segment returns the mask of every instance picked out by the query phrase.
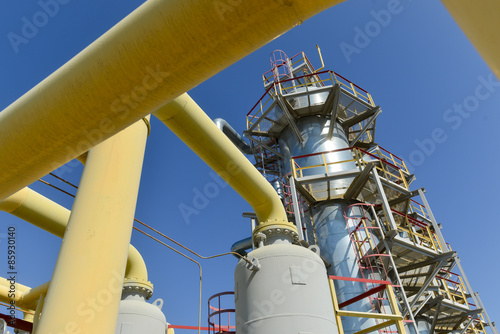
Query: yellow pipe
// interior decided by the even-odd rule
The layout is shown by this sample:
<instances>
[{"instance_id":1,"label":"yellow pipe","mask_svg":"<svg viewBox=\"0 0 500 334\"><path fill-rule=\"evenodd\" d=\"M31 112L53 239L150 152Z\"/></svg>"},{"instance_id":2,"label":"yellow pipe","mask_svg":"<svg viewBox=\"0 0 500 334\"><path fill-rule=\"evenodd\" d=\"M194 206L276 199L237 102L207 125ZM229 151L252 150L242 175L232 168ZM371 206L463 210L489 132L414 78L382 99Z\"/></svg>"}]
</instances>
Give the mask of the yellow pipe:
<instances>
[{"instance_id":1,"label":"yellow pipe","mask_svg":"<svg viewBox=\"0 0 500 334\"><path fill-rule=\"evenodd\" d=\"M87 151L92 147L167 103L310 17L344 0L295 0L279 1L257 0L247 1L151 0L146 2L60 68L0 113L0 200L28 185L60 166Z\"/></svg>"},{"instance_id":2,"label":"yellow pipe","mask_svg":"<svg viewBox=\"0 0 500 334\"><path fill-rule=\"evenodd\" d=\"M29 289L23 292L18 301L17 304L20 307L24 309L35 310L38 306L38 302L41 295L46 295L48 290L49 284L51 282L47 282L34 288Z\"/></svg>"},{"instance_id":3,"label":"yellow pipe","mask_svg":"<svg viewBox=\"0 0 500 334\"><path fill-rule=\"evenodd\" d=\"M37 334L62 333L74 332L112 334L115 330L124 277L143 160L148 127L141 120L94 148L89 152L68 224L44 304L43 313L37 326Z\"/></svg>"},{"instance_id":4,"label":"yellow pipe","mask_svg":"<svg viewBox=\"0 0 500 334\"><path fill-rule=\"evenodd\" d=\"M15 296L11 297L9 297L11 289L10 290L11 285L10 281L8 279L0 277L0 301L4 303L10 304L10 301L13 300L16 302L16 306L20 299L22 294L30 289L30 288L26 286L16 282L15 285L14 283L15 287L13 290L15 290Z\"/></svg>"},{"instance_id":5,"label":"yellow pipe","mask_svg":"<svg viewBox=\"0 0 500 334\"><path fill-rule=\"evenodd\" d=\"M260 222L259 226L255 229L255 233L277 228L284 228L296 234L296 229L294 225L288 222L286 213L281 201L273 187L268 182L239 150L217 127L189 95L185 93L157 111L153 114L168 127L236 191L252 206Z\"/></svg>"},{"instance_id":6,"label":"yellow pipe","mask_svg":"<svg viewBox=\"0 0 500 334\"><path fill-rule=\"evenodd\" d=\"M316 45L320 59L322 66L314 71L315 73L318 72L319 72L324 69L325 65L323 59L320 48L318 45Z\"/></svg>"},{"instance_id":7,"label":"yellow pipe","mask_svg":"<svg viewBox=\"0 0 500 334\"><path fill-rule=\"evenodd\" d=\"M67 209L29 188L27 187L0 201L0 210L9 213L34 225L56 236L63 238L71 212ZM128 283L136 283L146 288L152 292L153 285L148 280L147 267L142 257L136 248L130 244L125 277Z\"/></svg>"},{"instance_id":8,"label":"yellow pipe","mask_svg":"<svg viewBox=\"0 0 500 334\"><path fill-rule=\"evenodd\" d=\"M469 39L497 77L500 79L500 44L498 41L498 31L500 31L500 22L498 19L498 13L500 13L500 2L497 0L472 1L468 0L442 0L442 2Z\"/></svg>"},{"instance_id":9,"label":"yellow pipe","mask_svg":"<svg viewBox=\"0 0 500 334\"><path fill-rule=\"evenodd\" d=\"M26 187L10 196L5 199L0 201L0 210L9 213L34 225L52 234L63 238L70 214L69 210L27 187Z\"/></svg>"}]
</instances>

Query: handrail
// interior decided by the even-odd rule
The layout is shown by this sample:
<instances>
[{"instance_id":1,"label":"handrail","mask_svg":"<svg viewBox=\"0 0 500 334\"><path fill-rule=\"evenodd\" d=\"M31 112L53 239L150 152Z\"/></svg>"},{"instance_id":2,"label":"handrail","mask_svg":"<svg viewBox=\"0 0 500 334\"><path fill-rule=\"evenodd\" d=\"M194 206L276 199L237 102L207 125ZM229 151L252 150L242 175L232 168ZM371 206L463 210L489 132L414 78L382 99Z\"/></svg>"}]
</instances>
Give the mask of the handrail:
<instances>
[{"instance_id":1,"label":"handrail","mask_svg":"<svg viewBox=\"0 0 500 334\"><path fill-rule=\"evenodd\" d=\"M302 177L302 170L324 166L328 173L328 166L331 165L345 163L353 161L357 162L359 166L368 163L363 159L362 155L368 156L381 162L381 167L377 167L385 177L389 176L388 179L392 179L402 183L405 188L408 188L408 184L405 175L401 172L405 170L401 167L396 165L378 156L357 147L349 147L345 148L320 152L291 157L291 164L294 177ZM333 153L343 152L344 151L351 151L353 154L353 159L331 162L325 162L322 164L310 166L300 167L296 160L314 156L323 155ZM395 174L389 169L384 167L385 165L393 169L399 173ZM300 175L296 173L300 171Z\"/></svg>"},{"instance_id":2,"label":"handrail","mask_svg":"<svg viewBox=\"0 0 500 334\"><path fill-rule=\"evenodd\" d=\"M336 84L340 84L346 91L351 91L354 95L368 103L373 106L374 106L373 100L371 96L367 91L355 84L350 81L343 76L333 71L327 70L323 71L311 73L305 75L282 80L275 82L266 89L264 93L261 97L254 105L246 115L248 118L255 109L262 101L266 95L274 96L274 94L270 94L270 91L274 90L276 93L276 86L280 87L283 84L290 81L294 81L310 77L317 77L318 80L305 83L290 87L287 87L287 89L305 86L310 85L316 83L322 83L328 81L332 81L332 86ZM329 76L324 79L320 79L320 75L327 73L334 76ZM356 88L368 95L366 96L356 91ZM258 115L254 115L251 119L253 119ZM342 79L344 82L340 81L338 78ZM249 127L247 121L247 129ZM345 84L348 83L349 85Z\"/></svg>"}]
</instances>

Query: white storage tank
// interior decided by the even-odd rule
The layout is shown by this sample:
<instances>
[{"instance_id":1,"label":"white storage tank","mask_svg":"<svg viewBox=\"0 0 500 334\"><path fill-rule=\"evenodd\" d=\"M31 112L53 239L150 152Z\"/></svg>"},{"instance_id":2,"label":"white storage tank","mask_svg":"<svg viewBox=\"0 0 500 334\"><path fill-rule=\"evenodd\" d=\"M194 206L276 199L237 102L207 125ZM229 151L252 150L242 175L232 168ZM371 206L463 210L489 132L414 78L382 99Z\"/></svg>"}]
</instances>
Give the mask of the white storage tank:
<instances>
[{"instance_id":1,"label":"white storage tank","mask_svg":"<svg viewBox=\"0 0 500 334\"><path fill-rule=\"evenodd\" d=\"M236 333L241 334L274 334L278 333L309 334L334 334L338 333L325 265L319 256L312 250L299 246L286 243L281 243L264 246L249 253L249 257L256 258L260 265L260 270L248 270L246 261L240 260L235 271L235 289Z\"/></svg>"},{"instance_id":2,"label":"white storage tank","mask_svg":"<svg viewBox=\"0 0 500 334\"><path fill-rule=\"evenodd\" d=\"M115 334L166 334L168 325L165 316L161 310L163 303L163 299L157 299L151 304L147 302L143 292L139 289L125 289L122 294L122 299L120 303L116 330ZM173 330L169 330L168 334L173 334Z\"/></svg>"}]
</instances>

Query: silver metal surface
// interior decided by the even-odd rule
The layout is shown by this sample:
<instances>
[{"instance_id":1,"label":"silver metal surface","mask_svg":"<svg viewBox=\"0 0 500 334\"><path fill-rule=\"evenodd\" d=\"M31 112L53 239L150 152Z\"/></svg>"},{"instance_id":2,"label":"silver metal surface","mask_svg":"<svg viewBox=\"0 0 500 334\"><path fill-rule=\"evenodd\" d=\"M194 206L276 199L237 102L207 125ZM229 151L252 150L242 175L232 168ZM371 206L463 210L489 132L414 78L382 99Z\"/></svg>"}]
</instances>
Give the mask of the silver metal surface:
<instances>
[{"instance_id":1,"label":"silver metal surface","mask_svg":"<svg viewBox=\"0 0 500 334\"><path fill-rule=\"evenodd\" d=\"M229 124L228 122L221 118L217 118L213 121L219 129L239 148L241 152L249 155L254 153L252 148Z\"/></svg>"},{"instance_id":2,"label":"silver metal surface","mask_svg":"<svg viewBox=\"0 0 500 334\"><path fill-rule=\"evenodd\" d=\"M313 209L313 215L316 226L318 244L321 250L321 254L331 265L328 269L328 274L331 275L355 278L363 278L357 259L355 251L349 236L349 233L343 213L346 208L354 202L347 202L340 200L324 202ZM365 284L361 282L345 281L337 280L335 284L338 300L341 303L366 292ZM342 321L345 334L354 333L363 329L376 325L375 319L364 318L346 317ZM343 308L347 310L362 312L372 312L370 301L366 298Z\"/></svg>"},{"instance_id":3,"label":"silver metal surface","mask_svg":"<svg viewBox=\"0 0 500 334\"><path fill-rule=\"evenodd\" d=\"M297 139L293 131L288 127L283 130L280 136L279 141L280 148L283 155L283 175L291 172L290 158L315 153L345 149L349 147L345 132L339 124L335 122L335 128L333 136L331 140L327 140L327 133L330 125L330 121L320 117L314 116L303 117L296 121L297 127L304 141L301 144ZM296 160L300 167L304 167L318 165L322 166L302 170L304 176L308 176L324 174L328 172L338 172L356 168L354 161L348 161L353 159L350 149L338 152L330 153L323 155L316 155ZM343 194L349 186L354 178L353 176L329 181L330 194L335 195ZM321 191L328 188L324 186L326 182L321 182L311 186L313 191ZM346 162L331 164L328 163L344 161ZM325 162L329 164L327 169L324 165Z\"/></svg>"},{"instance_id":4,"label":"silver metal surface","mask_svg":"<svg viewBox=\"0 0 500 334\"><path fill-rule=\"evenodd\" d=\"M246 251L250 249L253 249L253 242L252 237L247 237L247 238L237 241L231 246L231 252L234 252L239 254L243 256L244 256L248 253Z\"/></svg>"},{"instance_id":5,"label":"silver metal surface","mask_svg":"<svg viewBox=\"0 0 500 334\"><path fill-rule=\"evenodd\" d=\"M288 244L272 244L252 251L249 256L257 259L262 267L257 271L250 271L247 267L245 261L239 261L235 271L235 290L236 332L242 334L308 333L321 334L338 334L325 266L320 257L312 251L300 246Z\"/></svg>"}]
</instances>

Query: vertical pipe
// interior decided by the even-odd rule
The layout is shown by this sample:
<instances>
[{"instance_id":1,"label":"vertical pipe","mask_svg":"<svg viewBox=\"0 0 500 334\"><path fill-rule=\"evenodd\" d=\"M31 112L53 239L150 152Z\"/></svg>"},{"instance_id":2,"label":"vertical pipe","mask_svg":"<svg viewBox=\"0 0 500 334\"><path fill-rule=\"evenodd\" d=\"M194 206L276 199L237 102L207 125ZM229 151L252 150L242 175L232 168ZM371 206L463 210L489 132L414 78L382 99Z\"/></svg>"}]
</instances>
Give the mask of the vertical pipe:
<instances>
[{"instance_id":1,"label":"vertical pipe","mask_svg":"<svg viewBox=\"0 0 500 334\"><path fill-rule=\"evenodd\" d=\"M111 334L115 332L116 323L134 216L147 134L147 128L142 119L126 129L95 147L89 153L68 225L57 261L44 305L44 310L37 329L37 334L62 333L88 333Z\"/></svg>"}]
</instances>

